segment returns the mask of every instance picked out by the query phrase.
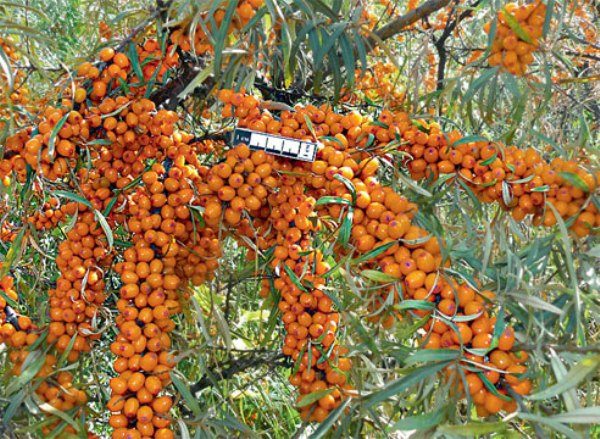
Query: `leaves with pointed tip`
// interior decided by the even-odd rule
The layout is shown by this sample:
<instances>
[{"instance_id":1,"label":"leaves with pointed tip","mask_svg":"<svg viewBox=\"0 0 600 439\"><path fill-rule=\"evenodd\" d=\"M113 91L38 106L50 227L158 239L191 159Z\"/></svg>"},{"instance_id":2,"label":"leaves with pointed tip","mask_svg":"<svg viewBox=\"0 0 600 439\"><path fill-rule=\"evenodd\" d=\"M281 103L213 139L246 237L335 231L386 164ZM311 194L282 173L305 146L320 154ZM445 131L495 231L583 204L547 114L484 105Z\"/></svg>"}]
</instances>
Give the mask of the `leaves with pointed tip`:
<instances>
[{"instance_id":1,"label":"leaves with pointed tip","mask_svg":"<svg viewBox=\"0 0 600 439\"><path fill-rule=\"evenodd\" d=\"M324 389L304 395L298 400L297 406L300 408L308 406L316 402L320 399L332 393L333 388Z\"/></svg>"},{"instance_id":2,"label":"leaves with pointed tip","mask_svg":"<svg viewBox=\"0 0 600 439\"><path fill-rule=\"evenodd\" d=\"M107 221L105 216L98 210L94 210L94 212L96 219L105 233L109 247L109 251L112 250L114 243L114 237L111 229Z\"/></svg>"},{"instance_id":3,"label":"leaves with pointed tip","mask_svg":"<svg viewBox=\"0 0 600 439\"><path fill-rule=\"evenodd\" d=\"M450 362L447 361L443 362L431 364L413 369L406 375L399 379L385 385L383 389L372 393L363 398L363 408L368 409L373 407L384 401L389 399L397 395L442 370L450 364Z\"/></svg>"},{"instance_id":4,"label":"leaves with pointed tip","mask_svg":"<svg viewBox=\"0 0 600 439\"><path fill-rule=\"evenodd\" d=\"M459 358L460 354L459 350L447 349L420 349L408 357L406 361L406 365L409 366L413 365L417 363L426 363L444 361L450 361Z\"/></svg>"},{"instance_id":5,"label":"leaves with pointed tip","mask_svg":"<svg viewBox=\"0 0 600 439\"><path fill-rule=\"evenodd\" d=\"M405 417L396 422L390 429L390 432L397 431L415 431L431 429L440 423L446 416L447 405L433 411L420 415Z\"/></svg>"},{"instance_id":6,"label":"leaves with pointed tip","mask_svg":"<svg viewBox=\"0 0 600 439\"><path fill-rule=\"evenodd\" d=\"M393 241L381 245L358 257L352 260L352 265L357 265L364 262L370 261L374 259L385 252L390 248L395 245L397 245L397 242Z\"/></svg>"},{"instance_id":7,"label":"leaves with pointed tip","mask_svg":"<svg viewBox=\"0 0 600 439\"><path fill-rule=\"evenodd\" d=\"M185 401L187 405L192 412L197 418L201 413L201 409L195 397L191 393L188 385L186 385L174 372L170 372L170 376L173 383Z\"/></svg>"},{"instance_id":8,"label":"leaves with pointed tip","mask_svg":"<svg viewBox=\"0 0 600 439\"><path fill-rule=\"evenodd\" d=\"M572 388L574 388L589 375L597 369L600 365L600 354L595 355L590 355L582 359L581 361L571 368L561 381L553 385L526 397L527 399L534 400L542 400L554 397Z\"/></svg>"},{"instance_id":9,"label":"leaves with pointed tip","mask_svg":"<svg viewBox=\"0 0 600 439\"><path fill-rule=\"evenodd\" d=\"M323 196L319 198L315 204L315 206L318 206L326 204L338 204L351 205L350 201L344 198L335 196Z\"/></svg>"},{"instance_id":10,"label":"leaves with pointed tip","mask_svg":"<svg viewBox=\"0 0 600 439\"><path fill-rule=\"evenodd\" d=\"M583 179L578 175L574 173L570 172L563 171L558 173L558 175L568 182L568 183L577 188L589 194L590 189Z\"/></svg>"},{"instance_id":11,"label":"leaves with pointed tip","mask_svg":"<svg viewBox=\"0 0 600 439\"><path fill-rule=\"evenodd\" d=\"M470 437L492 433L500 433L506 430L508 424L504 422L497 422L493 423L487 422L470 422L466 424L452 425L447 424L439 427L437 431L448 434L461 436Z\"/></svg>"},{"instance_id":12,"label":"leaves with pointed tip","mask_svg":"<svg viewBox=\"0 0 600 439\"><path fill-rule=\"evenodd\" d=\"M344 412L351 402L351 398L347 398L341 403L339 407L332 411L329 415L323 422L319 424L318 428L311 434L310 439L320 439L328 432L338 419Z\"/></svg>"}]
</instances>

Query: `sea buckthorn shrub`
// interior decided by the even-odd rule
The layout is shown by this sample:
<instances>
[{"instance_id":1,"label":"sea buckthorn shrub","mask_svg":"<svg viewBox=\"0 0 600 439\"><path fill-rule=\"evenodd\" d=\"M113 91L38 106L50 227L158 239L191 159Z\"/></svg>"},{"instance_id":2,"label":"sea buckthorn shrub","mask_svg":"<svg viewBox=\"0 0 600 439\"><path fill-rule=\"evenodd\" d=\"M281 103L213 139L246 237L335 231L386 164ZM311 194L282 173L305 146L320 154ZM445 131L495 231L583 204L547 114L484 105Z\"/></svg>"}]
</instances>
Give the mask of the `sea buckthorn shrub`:
<instances>
[{"instance_id":1,"label":"sea buckthorn shrub","mask_svg":"<svg viewBox=\"0 0 600 439\"><path fill-rule=\"evenodd\" d=\"M530 146L508 144L448 128L453 109L439 105L441 117L433 117L432 99L447 95L434 52L425 50L416 57L427 61L423 82L409 91L403 67L383 59L383 49L373 47L367 68L349 67L349 54L333 44L320 62L342 56L347 83L336 85L334 99L266 86L285 57L335 33L300 29L311 42L278 52L281 35L290 35L285 16L274 17L272 2L245 0L215 3L181 20L165 20L173 10L157 8L153 15L166 23L156 34L141 27L115 45L113 28L102 20L97 28L103 43L95 59L84 62L53 86L51 96L32 109L26 87L1 88L0 131L7 129L0 158L1 200L0 353L5 362L10 417L37 404L42 410L27 416L27 431L55 437L173 438L219 426L218 437L248 431L230 420L212 419L226 405L229 414L240 412L257 431L268 408L243 407L247 388L226 395L204 389L238 374L254 379L246 362L235 358L240 344L251 343L242 326L230 325L230 306L239 290L229 288L216 329L196 300L210 288L238 282L222 268L224 259L246 257L242 282L258 284L249 312L272 308L268 323L257 330L282 361L265 366L282 374L291 399L281 405L295 410L291 421L318 432L334 425L343 436L350 416L369 417L385 413L386 421L401 421L414 398L429 408L441 391L462 418L516 420L528 407L527 397L549 381L538 370L543 346L526 343L549 316L582 304L548 303L536 296L510 306L507 280L481 269L500 245L488 239L484 264L468 266L455 242L463 224L442 224L432 209L449 199L443 192L452 184L457 190L454 200L469 200L514 227L560 231L562 240L585 248L600 226L596 197L600 176L588 159L573 153L568 160ZM495 79L524 75L540 44L548 11L542 2L506 6L499 12L488 61ZM287 159L229 141L234 126L319 144L313 162ZM369 38L397 12L394 2L384 1L351 11L357 21L352 38ZM430 21L410 24L394 44L421 34L436 37L455 24L459 10L450 5ZM390 387L408 388L416 373L428 377L427 392L388 404ZM211 349L234 353L231 369L214 370L200 356ZM9 39L0 39L0 47L17 69L16 84L27 80L14 45ZM11 106L27 107L32 115L8 120ZM433 91L414 117L409 110L421 101L417 93ZM288 104L257 97L271 88L271 95L289 98ZM218 74L223 58L240 69ZM525 304L537 310L528 324L524 323ZM380 418L359 432L368 435L380 427ZM249 385L269 394L261 377ZM341 30L345 24L328 17L322 21ZM261 75L240 80L248 67ZM286 71L282 82L291 86L294 72ZM409 13L424 5L411 1L406 6ZM330 6L320 3L320 14L330 14ZM481 230L468 235L478 245ZM312 61L302 53L303 69ZM228 337L210 339L222 330ZM220 310L221 302L205 307ZM300 22L303 10L291 18ZM245 86L227 88L232 81ZM166 102L160 94L171 90Z\"/></svg>"}]
</instances>

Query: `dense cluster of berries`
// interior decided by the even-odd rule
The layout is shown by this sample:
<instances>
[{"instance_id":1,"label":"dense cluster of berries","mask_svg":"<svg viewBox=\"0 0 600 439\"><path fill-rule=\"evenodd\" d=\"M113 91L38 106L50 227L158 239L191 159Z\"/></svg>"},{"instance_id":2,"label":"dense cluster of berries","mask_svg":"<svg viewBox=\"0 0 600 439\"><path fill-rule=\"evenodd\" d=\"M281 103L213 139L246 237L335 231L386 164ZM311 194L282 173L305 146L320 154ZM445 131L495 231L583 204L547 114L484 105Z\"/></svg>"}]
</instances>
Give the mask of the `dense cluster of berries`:
<instances>
[{"instance_id":1,"label":"dense cluster of berries","mask_svg":"<svg viewBox=\"0 0 600 439\"><path fill-rule=\"evenodd\" d=\"M69 347L72 338L75 337L68 359L72 362L76 360L81 352L86 352L90 350L89 340L94 340L101 337L91 323L106 298L105 285L102 273L104 268L109 265L112 257L109 253L103 230L98 224L94 214L86 206L81 205L75 226L67 233L67 239L60 243L55 261L60 274L56 282L56 286L48 291L50 309L49 313L51 321L48 330L47 343L55 343L58 352L63 352Z\"/></svg>"},{"instance_id":2,"label":"dense cluster of berries","mask_svg":"<svg viewBox=\"0 0 600 439\"><path fill-rule=\"evenodd\" d=\"M38 343L42 331L32 321L29 317L20 314L10 306L7 300L13 303L18 303L18 296L15 290L14 279L10 276L4 276L0 281L0 322L0 344L6 345L8 349L8 357L12 365L11 373L16 376L20 375L24 364ZM58 361L55 355L48 353L42 357L44 361L32 380L37 386L35 391L39 398L59 410L66 411L78 407L82 407L87 401L87 396L84 391L75 387L73 383L73 375L66 370L56 374L55 367ZM43 427L43 432L47 434L59 425L60 419ZM64 434L72 434L77 433L72 426L67 426L64 430Z\"/></svg>"},{"instance_id":3,"label":"dense cluster of berries","mask_svg":"<svg viewBox=\"0 0 600 439\"><path fill-rule=\"evenodd\" d=\"M515 341L514 331L511 326L491 315L495 294L489 290L479 292L467 284L444 279L428 291L422 291L411 296L416 299L429 301L437 305L431 319L423 328L427 331L420 343L427 349L459 349L463 351L462 365L468 392L473 399L479 416L485 417L500 411L512 412L516 410L516 402L507 396L507 385L519 395L527 395L532 387L531 381L523 376L527 370L523 363L529 358L525 351L512 351ZM451 368L447 372L447 378L453 380L462 392L465 387L456 369ZM473 316L467 322L460 318L466 316Z\"/></svg>"},{"instance_id":4,"label":"dense cluster of berries","mask_svg":"<svg viewBox=\"0 0 600 439\"><path fill-rule=\"evenodd\" d=\"M355 84L352 90L342 90L342 95L341 100L346 103L353 105L359 105L365 102L365 100L375 103L385 102L387 106L394 108L399 107L404 102L405 94L402 86L398 83L400 77L398 68L392 63L379 61L375 63L367 70L363 72L360 68L355 70Z\"/></svg>"},{"instance_id":5,"label":"dense cluster of berries","mask_svg":"<svg viewBox=\"0 0 600 439\"><path fill-rule=\"evenodd\" d=\"M461 136L458 132L443 133L437 124L421 121L417 124L406 125L394 123L390 125L390 131L395 130L403 141L400 149L410 154L407 164L412 177L417 180L430 176L436 178L441 174L456 174L484 203L498 202L504 209L509 210L515 220L520 221L532 214L534 223L549 227L555 225L557 220L555 211L564 219L576 217L570 228L576 235L582 237L588 235L594 227L600 226L600 214L593 203L588 203L589 194L594 192L600 180L600 174L594 175L572 160L554 159L547 162L534 148L520 149L513 146L507 147L499 143L483 141L461 142ZM383 115L386 121L391 118Z\"/></svg>"},{"instance_id":6,"label":"dense cluster of berries","mask_svg":"<svg viewBox=\"0 0 600 439\"><path fill-rule=\"evenodd\" d=\"M515 3L509 3L497 15L497 25L491 49L491 54L488 61L491 66L500 66L509 73L516 75L525 75L528 66L534 61L533 52L539 48L539 39L542 35L544 23L546 18L546 5L540 1L519 6ZM484 29L488 34L491 29L491 23L487 23Z\"/></svg>"},{"instance_id":7,"label":"dense cluster of berries","mask_svg":"<svg viewBox=\"0 0 600 439\"><path fill-rule=\"evenodd\" d=\"M78 206L76 202L70 202L62 203L59 198L52 197L41 205L39 209L30 217L26 220L38 230L43 230L52 229L62 222L63 222L70 216L74 215L77 211Z\"/></svg>"},{"instance_id":8,"label":"dense cluster of berries","mask_svg":"<svg viewBox=\"0 0 600 439\"><path fill-rule=\"evenodd\" d=\"M22 87L21 83L25 80L26 74L23 70L12 71L10 81L5 70L0 71L0 103L2 103L2 112L14 105L27 106L29 102L29 91L26 87ZM7 59L12 63L19 61L20 57L15 47L15 42L9 37L0 37L0 50L5 54ZM4 121L0 121L0 130L4 128Z\"/></svg>"},{"instance_id":9,"label":"dense cluster of berries","mask_svg":"<svg viewBox=\"0 0 600 439\"><path fill-rule=\"evenodd\" d=\"M207 228L192 238L199 241L194 255L189 249L178 251L175 240L191 234L190 212L186 206L191 201L193 190L185 181L198 173L197 151L187 144L192 136L175 131L176 115L171 112L156 110L154 103L142 97L145 92L144 81L159 77L178 62L176 52L163 56L156 40L150 39L138 47L136 61L107 47L101 51L99 67L87 62L80 66L73 95L67 91L59 107L46 107L34 129L18 132L7 140L7 154L0 165L4 178L14 174L19 181L25 181L28 166L49 181L64 184L78 192L79 203L51 198L28 221L38 229L52 228L70 218L77 217L63 242L59 243L56 259L59 275L55 287L48 291L50 308L46 342L54 346L58 354L68 350L67 361L75 361L81 353L90 350L92 341L101 338L99 324L108 317L100 309L107 297L105 276L115 257L119 260L113 267L123 282L117 320L121 333L110 348L117 357L114 367L119 376L113 386L114 397L108 406L114 411L110 424L116 427L113 437L173 437L166 414L172 403L171 397L160 394L168 383L168 372L173 365L168 334L175 326L169 317L180 310L178 299L179 276L172 273L175 266L197 284L202 283L216 266L218 244L205 245L214 237ZM36 389L39 396L57 409L68 410L85 402L85 394L75 388L70 374L60 373L59 385L78 393L78 401L58 391L52 380L42 380ZM148 187L144 197L136 184L144 177L143 184L148 183L147 163L173 162L164 194L158 193L155 186ZM122 257L116 253L108 234L125 223L138 252L126 250ZM118 386L119 380L139 379L140 374L148 374L145 394L131 384L126 393ZM50 352L41 376L52 375L57 360ZM132 62L143 63L142 78L138 78ZM121 81L130 81L130 94L122 94ZM206 263L196 254L209 252L212 260ZM84 153L89 166L76 166ZM135 400L139 405L139 413L130 412ZM185 158L196 166L192 169L185 166ZM49 433L56 425L51 423L44 429ZM120 415L127 418L124 431ZM139 241L141 232L149 242ZM148 253L159 255L146 261ZM136 291L137 279L142 279ZM183 220L179 225L173 218Z\"/></svg>"},{"instance_id":10,"label":"dense cluster of berries","mask_svg":"<svg viewBox=\"0 0 600 439\"><path fill-rule=\"evenodd\" d=\"M193 29L182 27L172 32L170 38L173 44L177 44L184 52L192 52L197 55L201 55L214 52L214 46L209 35L213 34L213 29L219 29L223 21L226 17L226 12L227 2L216 1L211 10L214 12L211 18L208 11L201 15L201 19L206 23L206 27L198 25ZM255 15L257 10L263 6L264 0L239 0L228 29L228 34L241 29L249 23ZM215 7L220 3L222 3L221 7ZM194 35L190 35L193 31Z\"/></svg>"},{"instance_id":11,"label":"dense cluster of berries","mask_svg":"<svg viewBox=\"0 0 600 439\"><path fill-rule=\"evenodd\" d=\"M327 394L316 403L304 405L299 399L303 417L321 421L339 402L338 398L351 393L345 379L353 363L344 357L345 349L339 347L337 363L327 372L329 361L320 362L323 347L334 345L339 316L326 292L325 274L329 268L318 251L310 248L308 239L303 244L303 238L324 227L320 218L335 218L342 224L350 220L350 235L337 244L337 253L347 253L349 246L365 257L358 268L376 268L388 276L389 286L373 290L367 302L372 321L389 328L400 315L390 306L405 298L432 303L437 312L422 310L415 313L432 317L423 329L430 332L426 339L426 348L460 348L469 382L476 383L482 373L498 389L494 392L477 389L481 415L515 410L514 401L505 395L504 381L489 372L520 375L523 366L503 372L514 363L518 364L523 355L510 352L514 340L512 329L508 327L492 341L500 325L491 314L493 294L488 291L478 293L468 286L446 281L439 275L442 262L439 242L412 222L418 207L377 180L379 159L367 153L369 138L390 143L389 129L382 127L382 120L375 124L357 113L339 114L327 106L296 106L293 112L283 111L277 118L266 110L260 111L254 97L225 90L219 93L226 115L239 114L238 126L300 139L322 138L324 145L313 164L299 163L284 169L290 172L279 176L278 192L265 198L270 207L263 215L268 215L273 228L278 232L273 266L278 274L273 285L281 294L280 310L287 332L283 352L295 359L303 354L301 366L310 358L303 350L308 340L317 370L307 367L291 377L290 381L299 387L301 394L329 389ZM244 145L235 149L241 172L246 165L244 159L249 156L253 166L258 157L270 163L269 169L280 169L282 160L257 152L250 153ZM529 393L530 383L517 375L506 378L518 393ZM382 118L388 122L396 121L407 131L411 125L406 115L388 113ZM232 201L235 197L235 191L218 184L220 201ZM258 227L259 247L263 237L261 249L268 249L272 237L260 234L263 228ZM287 185L299 186L294 197L284 196ZM261 215L259 208L264 202L248 212L254 220ZM495 360L503 355L508 357L499 372ZM477 322L473 328L463 322L465 314ZM317 201L324 196L334 197L335 202L322 204ZM227 181L243 186L244 176ZM270 281L263 281L263 295L270 290ZM481 355L473 356L466 350L481 349ZM489 351L494 347L492 364L487 360ZM405 287L400 290L394 281L401 281ZM221 174L230 176L235 175L228 169ZM442 313L448 325L438 320ZM210 208L221 214L219 205ZM329 333L323 325L328 322L331 329ZM495 406L499 397L503 404ZM334 319L328 321L328 312Z\"/></svg>"},{"instance_id":12,"label":"dense cluster of berries","mask_svg":"<svg viewBox=\"0 0 600 439\"><path fill-rule=\"evenodd\" d=\"M343 356L348 352L335 341L340 318L325 290L326 281L324 275L331 267L324 261L321 251L313 247L314 235L325 227L319 219L316 201L325 181L309 177L310 165L278 158L261 151L251 151L243 143L226 153L226 160L212 167L206 175L206 185L200 187L200 193L208 194L201 201L205 207L204 215L208 225L221 221L237 228L237 234L250 238L241 242L249 247L249 257L254 258L256 254L273 248L270 277L262 282L261 296L267 296L273 287L281 296L279 307L286 332L283 353L293 359L297 366L290 379L291 383L299 388L301 396L299 402L303 419L321 422L338 406L351 389L346 383L351 361ZM305 129L307 112L282 112L282 122L277 121L267 111L260 111L257 98L228 90L221 90L218 97L224 104L225 115L239 114L239 126L277 133L285 132L308 140L312 136ZM322 396L312 404L304 403L303 396L314 392L322 392ZM256 242L255 246L249 246L248 242Z\"/></svg>"}]
</instances>

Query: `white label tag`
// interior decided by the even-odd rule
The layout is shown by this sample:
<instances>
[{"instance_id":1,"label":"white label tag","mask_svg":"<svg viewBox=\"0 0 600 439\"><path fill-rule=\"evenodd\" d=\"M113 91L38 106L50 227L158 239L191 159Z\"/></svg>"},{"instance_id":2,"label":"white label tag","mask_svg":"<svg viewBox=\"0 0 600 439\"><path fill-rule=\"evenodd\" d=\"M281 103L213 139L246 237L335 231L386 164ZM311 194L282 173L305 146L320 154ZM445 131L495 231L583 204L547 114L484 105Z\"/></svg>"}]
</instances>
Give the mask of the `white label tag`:
<instances>
[{"instance_id":1,"label":"white label tag","mask_svg":"<svg viewBox=\"0 0 600 439\"><path fill-rule=\"evenodd\" d=\"M234 146L244 142L252 150L262 150L269 154L292 159L310 162L314 162L315 160L318 147L318 143L286 137L251 130L243 128L236 128L233 133L232 142Z\"/></svg>"}]
</instances>

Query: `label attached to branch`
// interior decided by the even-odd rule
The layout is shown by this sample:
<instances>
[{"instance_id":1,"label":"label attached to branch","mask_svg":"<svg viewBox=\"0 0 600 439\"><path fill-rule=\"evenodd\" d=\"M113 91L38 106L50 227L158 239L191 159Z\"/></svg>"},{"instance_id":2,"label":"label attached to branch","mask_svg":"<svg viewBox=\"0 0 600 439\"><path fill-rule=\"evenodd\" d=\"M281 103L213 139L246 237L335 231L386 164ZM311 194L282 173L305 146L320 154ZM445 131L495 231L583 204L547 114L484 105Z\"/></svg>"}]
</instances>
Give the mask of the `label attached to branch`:
<instances>
[{"instance_id":1,"label":"label attached to branch","mask_svg":"<svg viewBox=\"0 0 600 439\"><path fill-rule=\"evenodd\" d=\"M233 146L243 143L247 145L251 150L259 150L264 151L268 154L274 155L286 158L310 162L314 163L319 143L285 137L243 128L236 128L233 133Z\"/></svg>"}]
</instances>

